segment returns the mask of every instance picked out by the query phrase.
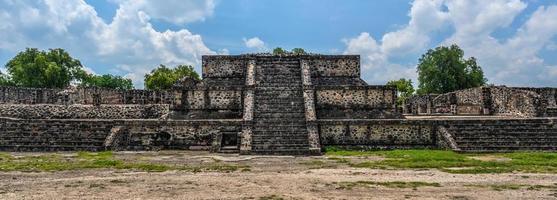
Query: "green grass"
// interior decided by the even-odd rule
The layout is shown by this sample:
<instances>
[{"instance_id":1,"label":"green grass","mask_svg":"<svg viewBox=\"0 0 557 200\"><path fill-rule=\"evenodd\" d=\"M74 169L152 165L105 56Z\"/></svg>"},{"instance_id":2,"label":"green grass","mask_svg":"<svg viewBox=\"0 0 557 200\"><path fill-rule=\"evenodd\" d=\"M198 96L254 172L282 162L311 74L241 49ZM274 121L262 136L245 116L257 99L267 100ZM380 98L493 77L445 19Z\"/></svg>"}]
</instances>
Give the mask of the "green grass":
<instances>
[{"instance_id":1,"label":"green grass","mask_svg":"<svg viewBox=\"0 0 557 200\"><path fill-rule=\"evenodd\" d=\"M403 150L381 151L364 151L346 150L334 148L326 148L326 155L339 157L352 156L366 157L367 156L379 156L386 159L375 161L367 161L356 163L348 162L349 166L363 168L390 169L437 169L451 173L466 173L470 174L483 173L501 173L516 172L539 173L557 173L557 153L533 152L502 153L492 154L460 154L452 151L438 150ZM475 156L493 156L503 158L501 161L484 161L472 158Z\"/></svg>"},{"instance_id":2,"label":"green grass","mask_svg":"<svg viewBox=\"0 0 557 200\"><path fill-rule=\"evenodd\" d=\"M475 185L464 185L468 187L488 188L489 188L496 191L513 190L518 190L522 189L540 191L538 190L547 189L552 190L557 189L557 184L553 185L536 185L516 184L499 184L481 185L477 185L473 184Z\"/></svg>"},{"instance_id":3,"label":"green grass","mask_svg":"<svg viewBox=\"0 0 557 200\"><path fill-rule=\"evenodd\" d=\"M333 184L338 185L337 189L347 190L351 190L355 187L366 187L381 186L391 188L401 188L399 189L408 188L416 189L419 187L440 187L442 186L438 183L420 182L404 182L400 181L386 182L364 181L358 181L354 182L334 182Z\"/></svg>"},{"instance_id":4,"label":"green grass","mask_svg":"<svg viewBox=\"0 0 557 200\"><path fill-rule=\"evenodd\" d=\"M57 154L52 154L36 156L32 156L14 157L8 154L0 154L0 171L22 171L26 172L55 171L59 171L85 169L97 169L101 168L120 169L126 169L153 172L161 172L171 170L178 170L196 172L212 171L229 172L240 170L249 169L249 167L245 166L221 164L212 164L200 166L189 166L171 165L143 162L128 162L116 159L110 151L93 153L87 152L78 152L75 156L69 157L63 157Z\"/></svg>"}]
</instances>

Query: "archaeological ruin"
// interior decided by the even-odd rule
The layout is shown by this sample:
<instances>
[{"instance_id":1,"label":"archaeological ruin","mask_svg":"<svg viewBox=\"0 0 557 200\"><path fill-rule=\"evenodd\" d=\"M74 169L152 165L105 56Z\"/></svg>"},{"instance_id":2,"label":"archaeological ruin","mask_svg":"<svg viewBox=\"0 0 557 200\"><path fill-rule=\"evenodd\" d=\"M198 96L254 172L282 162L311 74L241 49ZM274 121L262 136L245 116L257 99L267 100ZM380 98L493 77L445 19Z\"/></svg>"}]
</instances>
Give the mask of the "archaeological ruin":
<instances>
[{"instance_id":1,"label":"archaeological ruin","mask_svg":"<svg viewBox=\"0 0 557 200\"><path fill-rule=\"evenodd\" d=\"M411 148L428 148L449 149L465 152L499 152L521 150L557 151L557 126L553 120L557 115L556 88L524 88L497 86L473 88L445 94L417 96L408 99L400 110L396 105L396 90L386 86L369 85L360 78L360 57L353 55L292 55L249 54L232 56L202 56L202 80L187 79L179 80L171 90L160 91L140 90L114 90L94 88L45 89L33 88L0 87L0 151L151 150L174 149L205 150L245 154L319 155L323 146L341 146L349 148L386 149Z\"/></svg>"}]
</instances>

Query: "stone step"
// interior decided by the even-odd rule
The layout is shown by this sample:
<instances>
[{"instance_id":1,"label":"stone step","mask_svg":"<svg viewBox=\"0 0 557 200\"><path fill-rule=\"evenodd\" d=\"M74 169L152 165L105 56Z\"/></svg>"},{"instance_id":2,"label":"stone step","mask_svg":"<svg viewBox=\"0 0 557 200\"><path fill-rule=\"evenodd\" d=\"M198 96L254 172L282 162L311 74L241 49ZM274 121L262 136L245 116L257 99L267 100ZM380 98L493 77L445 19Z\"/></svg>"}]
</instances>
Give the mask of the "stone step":
<instances>
[{"instance_id":1,"label":"stone step","mask_svg":"<svg viewBox=\"0 0 557 200\"><path fill-rule=\"evenodd\" d=\"M267 143L267 142L271 143L275 142L284 143L289 144L287 143L296 144L305 144L309 143L307 135L305 138L300 137L298 138L293 138L277 136L259 136L255 137L256 136L252 137L252 143L258 143L256 144Z\"/></svg>"},{"instance_id":2,"label":"stone step","mask_svg":"<svg viewBox=\"0 0 557 200\"><path fill-rule=\"evenodd\" d=\"M289 80L285 79L283 80L260 80L256 81L256 85L265 87L267 86L284 85L296 87L300 88L302 83L301 81L293 80Z\"/></svg>"},{"instance_id":3,"label":"stone step","mask_svg":"<svg viewBox=\"0 0 557 200\"><path fill-rule=\"evenodd\" d=\"M271 121L279 120L286 121L284 120L293 121L304 121L306 120L305 116L297 113L295 114L283 113L285 114L277 114L269 115L255 114L254 119L257 120L263 120L268 119Z\"/></svg>"},{"instance_id":4,"label":"stone step","mask_svg":"<svg viewBox=\"0 0 557 200\"><path fill-rule=\"evenodd\" d=\"M25 139L27 138L31 140L38 141L62 140L77 140L75 139L84 140L91 140L89 141L103 140L109 135L105 134L101 137L100 136L90 137L84 137L76 136L72 137L71 135L64 135L64 137L54 137L50 136L50 137L43 136L39 136L19 135L4 135L0 136L0 140L14 140Z\"/></svg>"},{"instance_id":5,"label":"stone step","mask_svg":"<svg viewBox=\"0 0 557 200\"><path fill-rule=\"evenodd\" d=\"M252 145L260 145L258 146L267 145L285 145L285 147L289 145L305 145L303 146L309 145L309 141L307 139L303 140L299 139L300 140L292 140L276 139L272 139L266 138L266 140L261 140L257 139L252 141Z\"/></svg>"},{"instance_id":6,"label":"stone step","mask_svg":"<svg viewBox=\"0 0 557 200\"><path fill-rule=\"evenodd\" d=\"M34 143L39 144L43 143L45 144L64 143L80 143L87 144L98 143L102 143L106 140L105 139L99 140L79 140L79 138L68 139L62 140L45 139L29 138L20 138L16 139L0 139L0 144L8 144L13 143L11 144L20 143Z\"/></svg>"},{"instance_id":7,"label":"stone step","mask_svg":"<svg viewBox=\"0 0 557 200\"><path fill-rule=\"evenodd\" d=\"M254 113L254 117L262 117L260 118L268 117L272 117L270 118L277 117L305 117L305 113L304 111L296 110L298 111L288 112L278 112L280 111L274 112L267 111L265 112L260 112Z\"/></svg>"},{"instance_id":8,"label":"stone step","mask_svg":"<svg viewBox=\"0 0 557 200\"><path fill-rule=\"evenodd\" d=\"M254 112L265 113L290 113L303 112L303 108L295 107L281 107L269 105L267 106L257 106L254 108Z\"/></svg>"},{"instance_id":9,"label":"stone step","mask_svg":"<svg viewBox=\"0 0 557 200\"><path fill-rule=\"evenodd\" d=\"M488 140L492 139L496 140L501 139L508 139L527 140L542 140L544 139L549 140L553 140L557 141L557 136L555 135L547 136L549 135L545 135L539 134L541 135L520 135L516 136L514 135L510 136L510 135L490 136L456 136L453 138L460 140Z\"/></svg>"},{"instance_id":10,"label":"stone step","mask_svg":"<svg viewBox=\"0 0 557 200\"><path fill-rule=\"evenodd\" d=\"M261 87L265 87L270 88L267 90L272 90L272 88L283 87L291 89L302 89L301 84L294 86L289 83L261 83L257 85Z\"/></svg>"},{"instance_id":11,"label":"stone step","mask_svg":"<svg viewBox=\"0 0 557 200\"><path fill-rule=\"evenodd\" d=\"M25 151L30 151L34 152L41 151L101 151L106 150L104 146L87 146L65 145L13 145L0 145L0 151L18 151L16 152Z\"/></svg>"},{"instance_id":12,"label":"stone step","mask_svg":"<svg viewBox=\"0 0 557 200\"><path fill-rule=\"evenodd\" d=\"M296 114L296 113L300 114L304 114L306 112L303 110L299 109L290 111L286 111L282 109L278 110L266 110L255 113L255 115L260 114L266 114L283 113L287 113Z\"/></svg>"},{"instance_id":13,"label":"stone step","mask_svg":"<svg viewBox=\"0 0 557 200\"><path fill-rule=\"evenodd\" d=\"M540 131L536 132L518 132L512 133L508 132L504 133L490 132L486 132L472 133L474 132L466 133L455 133L454 135L457 137L528 137L549 136L557 136L557 132L549 132Z\"/></svg>"},{"instance_id":14,"label":"stone step","mask_svg":"<svg viewBox=\"0 0 557 200\"><path fill-rule=\"evenodd\" d=\"M260 81L265 80L265 81L282 80L286 79L287 80L298 81L302 81L302 78L301 73L285 71L263 71L259 73L262 76L256 76L256 81Z\"/></svg>"},{"instance_id":15,"label":"stone step","mask_svg":"<svg viewBox=\"0 0 557 200\"><path fill-rule=\"evenodd\" d=\"M448 128L450 130L506 130L525 129L536 129L540 128L545 129L550 128L557 128L556 126L552 124L542 123L526 123L522 124L500 124L494 125L496 124L482 125L454 125Z\"/></svg>"},{"instance_id":16,"label":"stone step","mask_svg":"<svg viewBox=\"0 0 557 200\"><path fill-rule=\"evenodd\" d=\"M279 125L282 126L298 125L302 126L306 124L306 122L305 117L291 118L284 118L278 117L272 118L256 117L258 118L254 118L255 125L258 126L265 126L270 127Z\"/></svg>"},{"instance_id":17,"label":"stone step","mask_svg":"<svg viewBox=\"0 0 557 200\"><path fill-rule=\"evenodd\" d=\"M269 70L285 70L296 71L301 72L301 68L300 65L293 65L275 64L261 64L263 65L258 65L256 66L256 70L262 71Z\"/></svg>"},{"instance_id":18,"label":"stone step","mask_svg":"<svg viewBox=\"0 0 557 200\"><path fill-rule=\"evenodd\" d=\"M291 101L269 100L265 100L265 101L256 103L254 108L257 109L274 109L278 108L285 109L292 109L292 108L304 110L304 102L297 101Z\"/></svg>"},{"instance_id":19,"label":"stone step","mask_svg":"<svg viewBox=\"0 0 557 200\"><path fill-rule=\"evenodd\" d=\"M497 140L493 139L491 140L482 141L468 140L460 140L454 141L459 145L475 145L479 146L495 144L500 145L510 144L523 145L549 145L553 145L557 146L557 140L534 141L530 140L531 141L525 140Z\"/></svg>"},{"instance_id":20,"label":"stone step","mask_svg":"<svg viewBox=\"0 0 557 200\"><path fill-rule=\"evenodd\" d=\"M300 65L289 65L271 64L262 64L264 65L260 65L256 66L256 70L261 70L259 71L268 70L283 70L300 71L301 73L301 69Z\"/></svg>"},{"instance_id":21,"label":"stone step","mask_svg":"<svg viewBox=\"0 0 557 200\"><path fill-rule=\"evenodd\" d=\"M254 99L257 101L255 103L261 102L265 102L265 103L269 102L284 103L289 103L293 102L298 103L304 103L304 99L302 95L297 96L299 95L293 96L295 95L287 96L286 95L282 96L279 94L275 95L256 95Z\"/></svg>"}]
</instances>

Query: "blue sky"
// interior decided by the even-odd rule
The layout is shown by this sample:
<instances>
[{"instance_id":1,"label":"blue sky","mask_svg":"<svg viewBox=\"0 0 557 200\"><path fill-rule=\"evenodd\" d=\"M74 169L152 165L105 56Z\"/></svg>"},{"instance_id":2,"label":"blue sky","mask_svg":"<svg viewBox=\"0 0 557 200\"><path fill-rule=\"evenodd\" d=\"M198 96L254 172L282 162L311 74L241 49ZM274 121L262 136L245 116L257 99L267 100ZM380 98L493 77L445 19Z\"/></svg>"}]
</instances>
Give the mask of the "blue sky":
<instances>
[{"instance_id":1,"label":"blue sky","mask_svg":"<svg viewBox=\"0 0 557 200\"><path fill-rule=\"evenodd\" d=\"M149 0L44 0L26 1L0 0L0 32L0 62L5 63L19 51L27 47L48 48L64 48L81 61L94 74L112 73L132 78L137 87L142 87L143 75L161 63L170 65L191 64L200 69L201 55L212 54L236 54L266 51L278 46L288 48L301 47L311 52L326 54L361 54L363 78L371 84L383 84L389 80L401 78L416 78L415 67L420 55L429 49L440 45L457 44L465 50L467 56L477 57L490 83L520 86L544 86L557 87L557 2L548 0L373 0L287 0L275 1L253 0L194 0L190 1L172 0L161 1Z\"/></svg>"}]
</instances>

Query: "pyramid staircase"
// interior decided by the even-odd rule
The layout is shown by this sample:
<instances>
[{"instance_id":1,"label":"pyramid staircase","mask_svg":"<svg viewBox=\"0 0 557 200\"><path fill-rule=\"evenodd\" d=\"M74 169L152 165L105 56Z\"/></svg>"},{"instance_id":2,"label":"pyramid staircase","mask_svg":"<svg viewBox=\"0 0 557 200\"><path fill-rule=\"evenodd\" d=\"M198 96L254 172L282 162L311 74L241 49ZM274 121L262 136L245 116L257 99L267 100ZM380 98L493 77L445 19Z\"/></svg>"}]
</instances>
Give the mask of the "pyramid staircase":
<instances>
[{"instance_id":1,"label":"pyramid staircase","mask_svg":"<svg viewBox=\"0 0 557 200\"><path fill-rule=\"evenodd\" d=\"M254 110L252 144L251 154L277 154L300 155L312 154L308 139L308 133L306 125L304 101L302 86L302 78L300 65L300 61L296 58L272 57L258 60L255 69L255 74L256 86L254 92Z\"/></svg>"}]
</instances>

